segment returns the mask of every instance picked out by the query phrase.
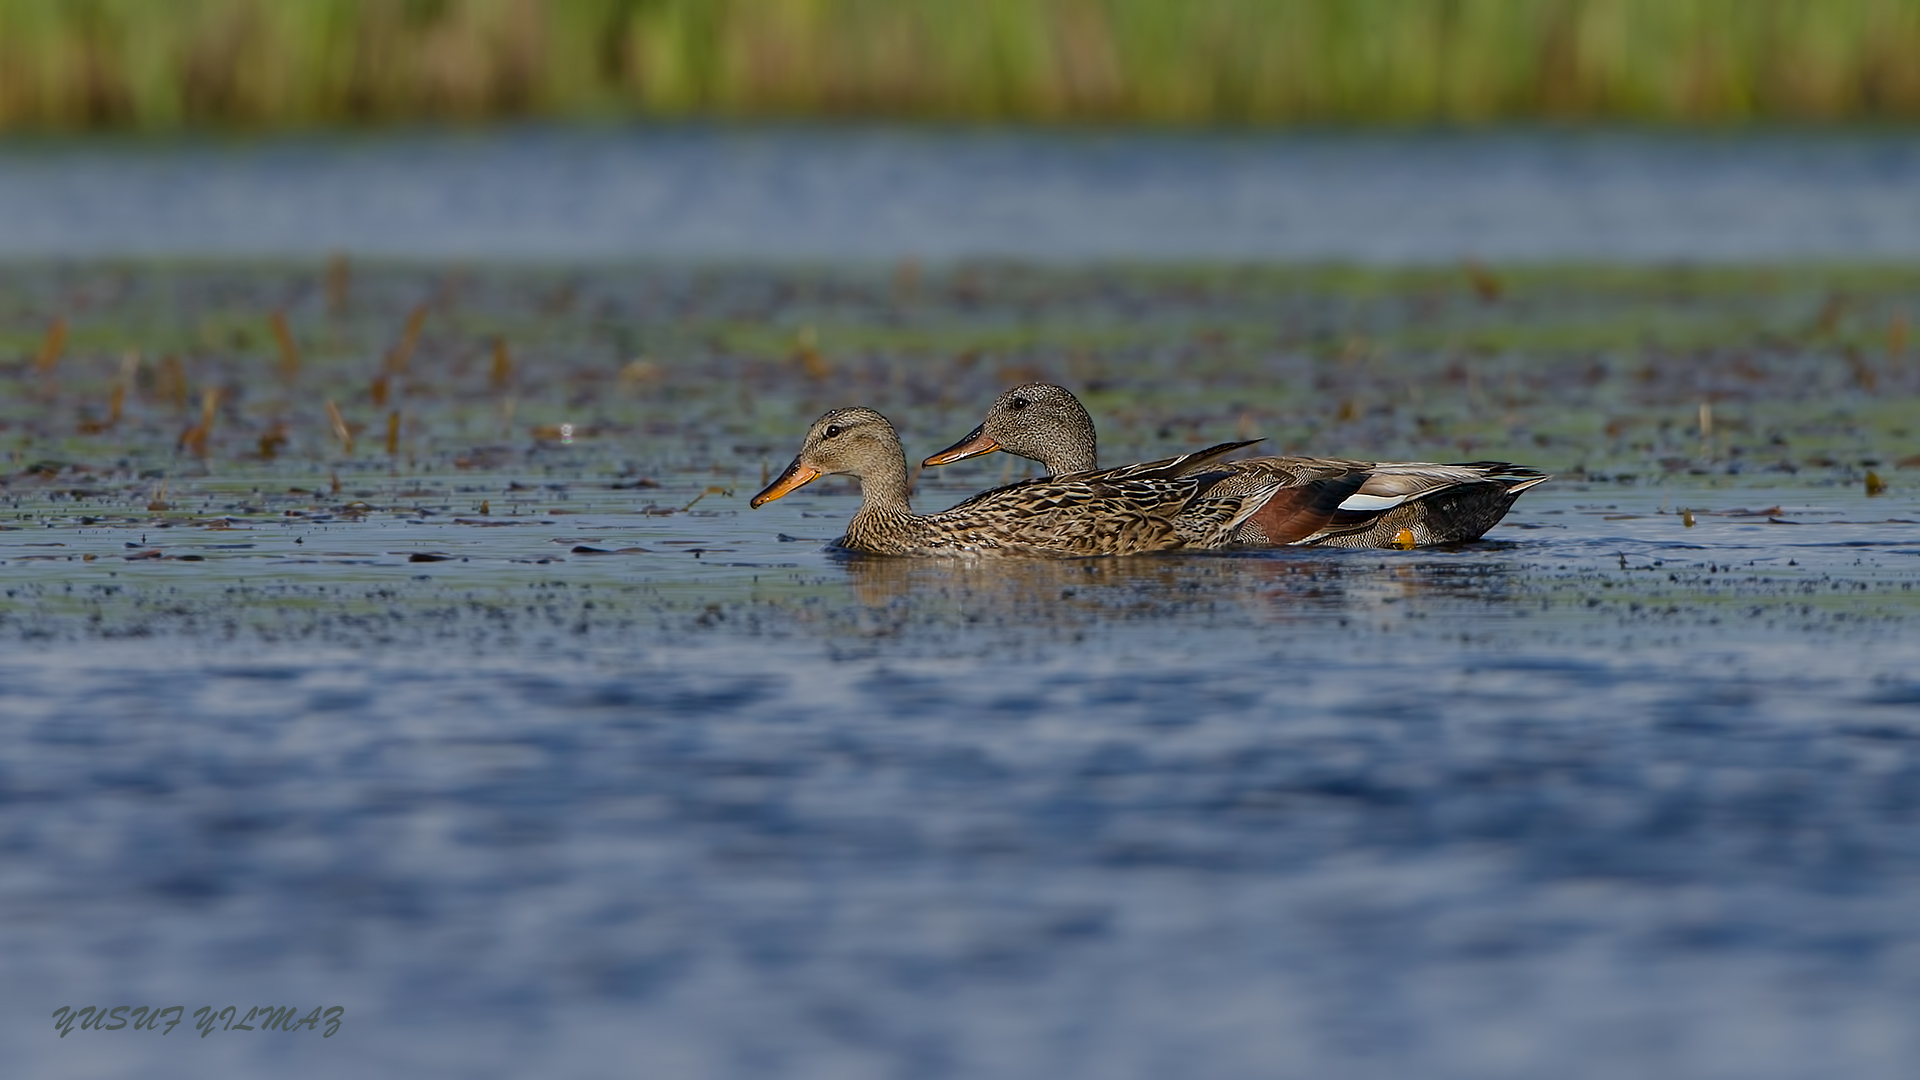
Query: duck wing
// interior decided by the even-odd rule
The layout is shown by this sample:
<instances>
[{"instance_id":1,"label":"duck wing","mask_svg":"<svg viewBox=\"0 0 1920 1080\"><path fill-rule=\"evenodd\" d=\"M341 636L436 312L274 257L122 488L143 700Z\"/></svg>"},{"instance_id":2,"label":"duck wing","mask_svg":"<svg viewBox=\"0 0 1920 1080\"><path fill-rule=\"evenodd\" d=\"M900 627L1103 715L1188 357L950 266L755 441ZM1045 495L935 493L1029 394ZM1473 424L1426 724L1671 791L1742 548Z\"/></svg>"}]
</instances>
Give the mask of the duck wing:
<instances>
[{"instance_id":1,"label":"duck wing","mask_svg":"<svg viewBox=\"0 0 1920 1080\"><path fill-rule=\"evenodd\" d=\"M1130 554L1195 546L1219 546L1230 541L1234 532L1271 493L1272 483L1251 483L1226 491L1220 485L1236 476L1230 469L1180 475L1113 479L1108 474L1080 474L1028 481L983 492L948 510L924 519L942 539L940 546L1067 556ZM1216 448L1212 460L1232 450Z\"/></svg>"},{"instance_id":2,"label":"duck wing","mask_svg":"<svg viewBox=\"0 0 1920 1080\"><path fill-rule=\"evenodd\" d=\"M1091 472L1067 475L1075 478L1096 479L1108 481L1166 479L1181 477L1216 465L1226 456L1265 440L1256 439L1224 443L1179 456Z\"/></svg>"}]
</instances>

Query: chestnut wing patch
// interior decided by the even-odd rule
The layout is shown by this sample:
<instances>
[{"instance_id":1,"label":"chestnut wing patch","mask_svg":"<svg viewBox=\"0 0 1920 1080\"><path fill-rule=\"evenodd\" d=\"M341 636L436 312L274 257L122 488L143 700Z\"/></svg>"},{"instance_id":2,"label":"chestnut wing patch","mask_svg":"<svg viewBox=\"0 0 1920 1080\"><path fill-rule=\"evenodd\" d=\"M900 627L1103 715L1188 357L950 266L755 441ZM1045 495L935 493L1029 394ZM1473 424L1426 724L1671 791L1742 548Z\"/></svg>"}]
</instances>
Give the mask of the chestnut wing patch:
<instances>
[{"instance_id":1,"label":"chestnut wing patch","mask_svg":"<svg viewBox=\"0 0 1920 1080\"><path fill-rule=\"evenodd\" d=\"M1258 527L1270 544L1280 545L1294 543L1314 535L1332 523L1345 501L1352 497L1367 479L1365 472L1356 472L1318 479L1299 485L1279 488L1248 520L1248 524Z\"/></svg>"}]
</instances>

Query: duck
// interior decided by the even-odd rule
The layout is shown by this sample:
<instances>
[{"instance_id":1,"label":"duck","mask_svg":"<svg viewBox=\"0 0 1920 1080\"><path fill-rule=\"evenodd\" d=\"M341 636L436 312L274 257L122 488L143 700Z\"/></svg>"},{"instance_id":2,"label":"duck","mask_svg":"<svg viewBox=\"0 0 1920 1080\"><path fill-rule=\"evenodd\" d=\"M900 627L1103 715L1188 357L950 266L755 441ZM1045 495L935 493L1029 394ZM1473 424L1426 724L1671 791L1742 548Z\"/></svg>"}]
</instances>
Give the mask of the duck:
<instances>
[{"instance_id":1,"label":"duck","mask_svg":"<svg viewBox=\"0 0 1920 1080\"><path fill-rule=\"evenodd\" d=\"M824 475L845 474L859 478L863 500L836 546L852 551L884 555L1020 555L1042 557L1104 556L1224 546L1282 483L1277 477L1251 479L1219 464L1220 459L1254 443L1241 441L1113 471L1080 470L1072 476L1025 481L986 491L944 511L921 516L911 509L906 458L896 429L883 415L866 407L831 409L811 425L799 454L774 481L749 501L756 510Z\"/></svg>"},{"instance_id":2,"label":"duck","mask_svg":"<svg viewBox=\"0 0 1920 1080\"><path fill-rule=\"evenodd\" d=\"M1353 548L1403 548L1459 543L1478 539L1504 517L1520 494L1552 478L1539 470L1500 461L1458 463L1376 462L1337 458L1276 456L1249 458L1223 463L1239 477L1215 483L1222 494L1275 483L1274 494L1236 527L1231 543L1258 546L1302 545ZM1073 393L1055 384L1031 382L1012 387L995 400L981 424L950 447L925 459L925 466L939 466L989 452L1004 451L1042 463L1056 481L1095 471L1098 444L1091 416ZM1125 467L1103 475L1125 476Z\"/></svg>"}]
</instances>

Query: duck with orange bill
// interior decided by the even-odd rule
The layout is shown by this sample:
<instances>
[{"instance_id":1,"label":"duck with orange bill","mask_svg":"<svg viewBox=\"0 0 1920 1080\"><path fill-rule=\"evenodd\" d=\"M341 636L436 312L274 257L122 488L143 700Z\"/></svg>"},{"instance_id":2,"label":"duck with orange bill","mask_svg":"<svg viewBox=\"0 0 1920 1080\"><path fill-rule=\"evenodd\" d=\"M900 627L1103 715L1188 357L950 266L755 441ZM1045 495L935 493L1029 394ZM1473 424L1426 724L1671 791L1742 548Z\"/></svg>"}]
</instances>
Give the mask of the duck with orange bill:
<instances>
[{"instance_id":1,"label":"duck with orange bill","mask_svg":"<svg viewBox=\"0 0 1920 1080\"><path fill-rule=\"evenodd\" d=\"M923 516L910 507L907 465L898 435L888 419L871 409L854 407L830 410L810 427L800 452L779 477L750 501L755 509L786 495L823 475L846 474L859 478L863 498L838 545L852 551L895 555L1015 555L1049 557L1120 555L1224 546L1280 485L1279 480L1255 480L1220 464L1222 458L1252 443L1229 442L1197 452L1107 472L1086 470L1071 476L1026 481L983 492L949 509Z\"/></svg>"}]
</instances>

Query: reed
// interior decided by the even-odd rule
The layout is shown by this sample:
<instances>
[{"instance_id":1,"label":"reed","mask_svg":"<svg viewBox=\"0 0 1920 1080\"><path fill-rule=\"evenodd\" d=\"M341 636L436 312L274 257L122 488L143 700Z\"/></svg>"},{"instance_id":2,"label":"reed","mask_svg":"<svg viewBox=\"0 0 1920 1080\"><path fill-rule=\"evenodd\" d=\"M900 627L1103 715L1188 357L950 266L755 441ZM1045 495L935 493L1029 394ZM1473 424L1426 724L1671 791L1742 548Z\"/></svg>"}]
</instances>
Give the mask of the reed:
<instances>
[{"instance_id":1,"label":"reed","mask_svg":"<svg viewBox=\"0 0 1920 1080\"><path fill-rule=\"evenodd\" d=\"M184 431L178 441L178 448L204 460L208 455L208 441L217 418L221 392L218 387L210 387L202 393L202 408L199 422Z\"/></svg>"},{"instance_id":2,"label":"reed","mask_svg":"<svg viewBox=\"0 0 1920 1080\"><path fill-rule=\"evenodd\" d=\"M35 370L43 380L50 380L57 365L65 349L67 334L67 326L64 318L56 317L49 323L35 361Z\"/></svg>"},{"instance_id":3,"label":"reed","mask_svg":"<svg viewBox=\"0 0 1920 1080\"><path fill-rule=\"evenodd\" d=\"M331 399L324 402L331 429L337 440L341 443L344 454L349 457L353 456L355 443L353 430L346 420L336 404ZM338 489L337 475L334 482L336 492Z\"/></svg>"},{"instance_id":4,"label":"reed","mask_svg":"<svg viewBox=\"0 0 1920 1080\"><path fill-rule=\"evenodd\" d=\"M541 116L866 116L1071 122L1114 121L1169 123L1467 122L1563 118L1701 122L1920 119L1920 0L966 0L436 0L88 0L0 0L0 130L108 127L286 126Z\"/></svg>"},{"instance_id":5,"label":"reed","mask_svg":"<svg viewBox=\"0 0 1920 1080\"><path fill-rule=\"evenodd\" d=\"M410 312L398 343L387 354L385 360L385 370L389 375L398 376L406 373L417 345L427 312L426 304L413 306Z\"/></svg>"},{"instance_id":6,"label":"reed","mask_svg":"<svg viewBox=\"0 0 1920 1080\"><path fill-rule=\"evenodd\" d=\"M155 396L176 411L184 411L187 403L187 380L183 363L176 355L168 354L159 363L155 381Z\"/></svg>"},{"instance_id":7,"label":"reed","mask_svg":"<svg viewBox=\"0 0 1920 1080\"><path fill-rule=\"evenodd\" d=\"M281 374L283 379L290 384L298 378L301 368L301 359L299 350L294 340L284 312L280 310L274 310L269 315L270 326L281 356Z\"/></svg>"},{"instance_id":8,"label":"reed","mask_svg":"<svg viewBox=\"0 0 1920 1080\"><path fill-rule=\"evenodd\" d=\"M496 336L492 343L492 357L490 373L490 387L495 394L503 394L510 390L514 377L514 365L505 337Z\"/></svg>"},{"instance_id":9,"label":"reed","mask_svg":"<svg viewBox=\"0 0 1920 1080\"><path fill-rule=\"evenodd\" d=\"M351 282L351 264L344 254L335 253L328 258L325 279L325 283L329 314L336 318L344 317L348 304Z\"/></svg>"}]
</instances>

